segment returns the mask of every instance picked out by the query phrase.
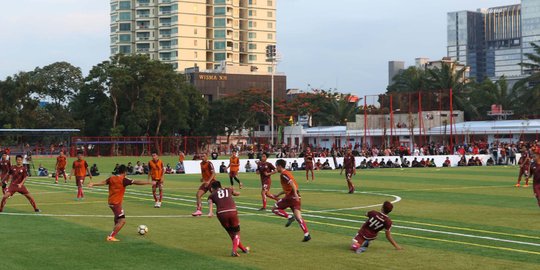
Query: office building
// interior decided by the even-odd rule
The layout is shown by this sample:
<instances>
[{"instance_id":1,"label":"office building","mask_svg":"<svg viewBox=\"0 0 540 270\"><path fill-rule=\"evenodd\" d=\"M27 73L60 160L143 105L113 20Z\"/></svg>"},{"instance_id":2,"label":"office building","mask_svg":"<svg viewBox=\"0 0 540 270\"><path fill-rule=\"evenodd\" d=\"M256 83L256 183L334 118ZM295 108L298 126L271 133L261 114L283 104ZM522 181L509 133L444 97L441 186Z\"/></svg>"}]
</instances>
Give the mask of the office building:
<instances>
[{"instance_id":1,"label":"office building","mask_svg":"<svg viewBox=\"0 0 540 270\"><path fill-rule=\"evenodd\" d=\"M447 33L447 54L452 60L457 61L470 67L470 76L478 81L488 78L496 80L503 75L511 81L523 78L529 72L518 64L528 60L525 54L532 52L530 42L540 42L540 0L522 0L520 4L482 9L475 11L460 11L448 13L447 20L448 24Z\"/></svg>"}]
</instances>

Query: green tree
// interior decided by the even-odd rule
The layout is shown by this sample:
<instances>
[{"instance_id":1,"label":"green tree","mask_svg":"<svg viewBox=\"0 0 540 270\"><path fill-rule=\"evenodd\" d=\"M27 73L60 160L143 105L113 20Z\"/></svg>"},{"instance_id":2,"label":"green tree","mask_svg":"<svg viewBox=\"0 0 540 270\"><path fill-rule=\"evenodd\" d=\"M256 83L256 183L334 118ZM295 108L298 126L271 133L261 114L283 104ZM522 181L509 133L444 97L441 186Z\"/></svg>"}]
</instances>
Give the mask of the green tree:
<instances>
[{"instance_id":1,"label":"green tree","mask_svg":"<svg viewBox=\"0 0 540 270\"><path fill-rule=\"evenodd\" d=\"M81 86L83 81L83 76L80 68L74 66L66 62L57 62L41 68L36 68L33 73L32 82L41 98L50 98L54 104L63 104L70 101L75 94L79 92Z\"/></svg>"}]
</instances>

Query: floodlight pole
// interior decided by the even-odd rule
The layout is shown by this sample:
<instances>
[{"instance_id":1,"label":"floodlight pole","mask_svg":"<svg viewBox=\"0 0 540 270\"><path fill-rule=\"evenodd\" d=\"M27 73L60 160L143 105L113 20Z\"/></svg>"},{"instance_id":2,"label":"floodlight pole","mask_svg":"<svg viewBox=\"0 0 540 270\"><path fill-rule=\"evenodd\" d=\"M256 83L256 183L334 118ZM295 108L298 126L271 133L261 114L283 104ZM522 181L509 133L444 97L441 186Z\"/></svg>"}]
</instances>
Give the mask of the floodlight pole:
<instances>
[{"instance_id":1,"label":"floodlight pole","mask_svg":"<svg viewBox=\"0 0 540 270\"><path fill-rule=\"evenodd\" d=\"M275 85L274 87L275 61L275 57L272 57L271 60L272 65L271 80L271 144L272 146L275 144L274 141L274 89Z\"/></svg>"}]
</instances>

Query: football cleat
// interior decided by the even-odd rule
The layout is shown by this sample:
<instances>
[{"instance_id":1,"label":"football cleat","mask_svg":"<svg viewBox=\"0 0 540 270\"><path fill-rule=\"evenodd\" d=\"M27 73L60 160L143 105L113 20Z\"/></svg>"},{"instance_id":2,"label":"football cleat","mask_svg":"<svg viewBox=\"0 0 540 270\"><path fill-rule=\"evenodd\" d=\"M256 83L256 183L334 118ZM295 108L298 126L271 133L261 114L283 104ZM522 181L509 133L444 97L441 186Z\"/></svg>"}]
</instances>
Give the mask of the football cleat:
<instances>
[{"instance_id":1,"label":"football cleat","mask_svg":"<svg viewBox=\"0 0 540 270\"><path fill-rule=\"evenodd\" d=\"M108 236L106 239L106 241L111 242L118 242L121 240L114 238L116 237Z\"/></svg>"},{"instance_id":2,"label":"football cleat","mask_svg":"<svg viewBox=\"0 0 540 270\"><path fill-rule=\"evenodd\" d=\"M516 187L520 187L521 185L519 183L514 186Z\"/></svg>"},{"instance_id":3,"label":"football cleat","mask_svg":"<svg viewBox=\"0 0 540 270\"><path fill-rule=\"evenodd\" d=\"M295 217L293 216L289 218L288 217L287 224L286 222L285 227L289 227L295 220Z\"/></svg>"},{"instance_id":4,"label":"football cleat","mask_svg":"<svg viewBox=\"0 0 540 270\"><path fill-rule=\"evenodd\" d=\"M233 251L231 254L232 257L239 257L240 255L236 252Z\"/></svg>"},{"instance_id":5,"label":"football cleat","mask_svg":"<svg viewBox=\"0 0 540 270\"><path fill-rule=\"evenodd\" d=\"M266 208L262 207L263 208L258 209L258 211L266 211Z\"/></svg>"},{"instance_id":6,"label":"football cleat","mask_svg":"<svg viewBox=\"0 0 540 270\"><path fill-rule=\"evenodd\" d=\"M42 211L40 209L36 208L35 211L36 213L40 213Z\"/></svg>"},{"instance_id":7,"label":"football cleat","mask_svg":"<svg viewBox=\"0 0 540 270\"><path fill-rule=\"evenodd\" d=\"M526 184L525 183L524 187L528 187L530 185Z\"/></svg>"},{"instance_id":8,"label":"football cleat","mask_svg":"<svg viewBox=\"0 0 540 270\"><path fill-rule=\"evenodd\" d=\"M194 212L193 211L192 216L196 217L194 216L201 216L202 215L202 211L198 210Z\"/></svg>"},{"instance_id":9,"label":"football cleat","mask_svg":"<svg viewBox=\"0 0 540 270\"><path fill-rule=\"evenodd\" d=\"M302 241L303 242L307 242L311 240L311 237L309 233L308 235L304 236L304 237Z\"/></svg>"},{"instance_id":10,"label":"football cleat","mask_svg":"<svg viewBox=\"0 0 540 270\"><path fill-rule=\"evenodd\" d=\"M244 248L246 249L241 251L244 253L247 254L251 253L250 252L250 247L248 246Z\"/></svg>"},{"instance_id":11,"label":"football cleat","mask_svg":"<svg viewBox=\"0 0 540 270\"><path fill-rule=\"evenodd\" d=\"M356 250L356 254L360 254L366 251L368 249L364 247L361 247Z\"/></svg>"},{"instance_id":12,"label":"football cleat","mask_svg":"<svg viewBox=\"0 0 540 270\"><path fill-rule=\"evenodd\" d=\"M243 188L243 184L241 181L239 184L239 188L242 189Z\"/></svg>"},{"instance_id":13,"label":"football cleat","mask_svg":"<svg viewBox=\"0 0 540 270\"><path fill-rule=\"evenodd\" d=\"M161 202L156 202L154 206L154 208L160 208L161 206Z\"/></svg>"}]
</instances>

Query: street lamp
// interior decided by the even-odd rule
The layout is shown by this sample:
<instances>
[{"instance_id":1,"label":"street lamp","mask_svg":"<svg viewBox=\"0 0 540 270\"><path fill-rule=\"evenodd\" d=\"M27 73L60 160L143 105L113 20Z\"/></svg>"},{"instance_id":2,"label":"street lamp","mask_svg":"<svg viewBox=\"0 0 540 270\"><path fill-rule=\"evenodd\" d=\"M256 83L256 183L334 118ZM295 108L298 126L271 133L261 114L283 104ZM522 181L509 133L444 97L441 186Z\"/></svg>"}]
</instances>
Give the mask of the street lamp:
<instances>
[{"instance_id":1,"label":"street lamp","mask_svg":"<svg viewBox=\"0 0 540 270\"><path fill-rule=\"evenodd\" d=\"M275 71L276 55L277 57L276 50L276 45L267 45L266 50L266 52L267 62L271 62L271 144L273 147L274 143L274 77Z\"/></svg>"}]
</instances>

